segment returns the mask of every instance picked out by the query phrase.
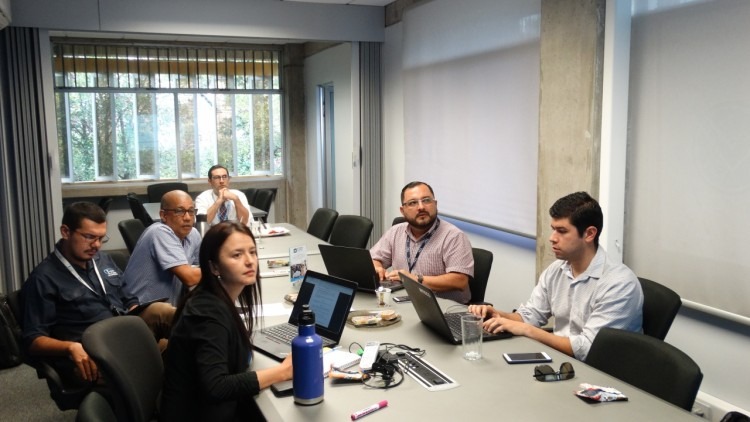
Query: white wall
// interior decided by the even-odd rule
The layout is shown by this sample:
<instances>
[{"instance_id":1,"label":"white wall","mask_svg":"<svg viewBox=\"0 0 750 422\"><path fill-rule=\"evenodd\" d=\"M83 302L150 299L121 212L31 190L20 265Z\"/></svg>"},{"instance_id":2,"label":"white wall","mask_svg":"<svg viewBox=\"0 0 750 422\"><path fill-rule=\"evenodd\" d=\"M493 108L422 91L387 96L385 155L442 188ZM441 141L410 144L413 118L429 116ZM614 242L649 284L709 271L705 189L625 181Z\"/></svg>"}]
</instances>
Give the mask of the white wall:
<instances>
[{"instance_id":1,"label":"white wall","mask_svg":"<svg viewBox=\"0 0 750 422\"><path fill-rule=\"evenodd\" d=\"M745 357L750 349L750 327L732 323L694 311L685 309L678 315L666 340L687 353L701 366L704 376L699 398L716 398L740 409L750 409L750 368ZM403 33L407 30L402 23L386 28L384 50L384 126L385 146L384 173L385 192L384 205L386 222L398 213L397 195L404 183L404 145L410 141L403 136L404 120L409 119L409 110L403 109L401 62ZM476 227L460 225L468 234L473 246L492 250L495 258L485 300L492 302L500 308L510 310L527 299L535 281L535 253L532 241L520 237L502 235ZM726 409L714 409L711 420L718 421ZM439 6L440 1L432 1L431 7Z\"/></svg>"},{"instance_id":2,"label":"white wall","mask_svg":"<svg viewBox=\"0 0 750 422\"><path fill-rule=\"evenodd\" d=\"M400 215L400 190L410 180L405 180L405 167L404 152L405 144L410 141L404 137L404 120L410 119L410 111L404 109L403 86L403 40L404 24L400 23L386 28L383 52L383 131L384 137L383 192L384 225L388 228L393 218ZM493 253L494 261L486 293L485 300L492 303L502 309L510 310L527 300L535 282L535 241L525 238L507 234L464 223L450 220L466 232L473 246L486 249ZM436 197L441 196L438 190Z\"/></svg>"},{"instance_id":3,"label":"white wall","mask_svg":"<svg viewBox=\"0 0 750 422\"><path fill-rule=\"evenodd\" d=\"M353 115L354 98L359 94L353 89L352 64L355 60L352 43L343 43L335 47L325 50L306 59L305 64L306 129L308 185L308 213L310 217L316 208L323 207L321 185L323 179L321 159L321 152L318 145L318 114L317 87L322 84L332 83L334 88L334 103L335 151L334 161L336 201L335 208L341 214L356 214L358 210L355 206L356 201L355 186L359 179L359 167L352 166L352 156L357 139L354 128Z\"/></svg>"}]
</instances>

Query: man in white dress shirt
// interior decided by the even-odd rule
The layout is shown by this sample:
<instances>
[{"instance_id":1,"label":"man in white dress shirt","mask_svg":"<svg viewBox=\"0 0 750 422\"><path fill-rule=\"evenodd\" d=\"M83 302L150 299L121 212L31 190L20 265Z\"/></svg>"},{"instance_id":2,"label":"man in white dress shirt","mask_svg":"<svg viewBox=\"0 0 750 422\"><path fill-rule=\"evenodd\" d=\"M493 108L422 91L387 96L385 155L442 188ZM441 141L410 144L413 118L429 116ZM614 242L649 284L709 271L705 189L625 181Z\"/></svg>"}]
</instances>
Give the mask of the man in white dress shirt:
<instances>
[{"instance_id":1,"label":"man in white dress shirt","mask_svg":"<svg viewBox=\"0 0 750 422\"><path fill-rule=\"evenodd\" d=\"M208 181L212 188L198 195L195 201L195 205L197 214L207 214L206 220L212 225L217 224L223 221L234 220L247 224L252 220L250 213L250 207L244 193L238 190L233 189L229 189L230 177L226 168L220 165L213 165L208 172Z\"/></svg>"},{"instance_id":2,"label":"man in white dress shirt","mask_svg":"<svg viewBox=\"0 0 750 422\"><path fill-rule=\"evenodd\" d=\"M603 214L598 202L585 192L577 192L559 199L550 209L552 235L548 238L557 259L541 274L529 300L512 313L500 311L488 305L471 305L468 311L489 319L484 324L485 329L492 332L510 332L516 335L529 337L580 360L584 360L598 331L604 327L609 327L638 332L642 332L642 317L643 295L637 276L621 262L610 258L599 244L599 238L603 225ZM551 317L555 317L554 330L551 334L541 328Z\"/></svg>"}]
</instances>

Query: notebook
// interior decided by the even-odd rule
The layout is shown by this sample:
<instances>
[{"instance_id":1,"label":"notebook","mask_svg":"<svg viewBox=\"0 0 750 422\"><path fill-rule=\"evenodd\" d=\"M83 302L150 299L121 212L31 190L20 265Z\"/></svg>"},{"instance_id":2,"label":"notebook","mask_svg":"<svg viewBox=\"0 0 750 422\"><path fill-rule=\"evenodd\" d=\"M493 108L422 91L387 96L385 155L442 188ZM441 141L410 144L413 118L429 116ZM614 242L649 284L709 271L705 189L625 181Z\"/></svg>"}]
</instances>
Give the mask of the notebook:
<instances>
[{"instance_id":1,"label":"notebook","mask_svg":"<svg viewBox=\"0 0 750 422\"><path fill-rule=\"evenodd\" d=\"M308 270L301 284L300 289L288 322L260 329L254 331L253 347L260 352L280 361L291 353L291 342L298 333L298 319L304 304L309 304L315 315L316 325L316 333L322 338L324 347L330 347L338 344L344 329L346 322L356 291L357 285L350 281Z\"/></svg>"},{"instance_id":2,"label":"notebook","mask_svg":"<svg viewBox=\"0 0 750 422\"><path fill-rule=\"evenodd\" d=\"M468 312L447 313L443 313L432 290L407 276L401 273L400 276L402 282L421 321L435 332L453 344L461 344L462 342L460 317ZM513 335L507 332L497 333L490 333L485 331L483 335L483 341L489 341L509 338Z\"/></svg>"},{"instance_id":3,"label":"notebook","mask_svg":"<svg viewBox=\"0 0 750 422\"><path fill-rule=\"evenodd\" d=\"M319 249L328 273L334 276L353 281L357 283L358 289L362 291L373 292L377 290L380 286L391 289L393 291L403 289L402 283L398 281L379 281L379 277L375 269L369 250L365 249L323 244L319 244Z\"/></svg>"}]
</instances>

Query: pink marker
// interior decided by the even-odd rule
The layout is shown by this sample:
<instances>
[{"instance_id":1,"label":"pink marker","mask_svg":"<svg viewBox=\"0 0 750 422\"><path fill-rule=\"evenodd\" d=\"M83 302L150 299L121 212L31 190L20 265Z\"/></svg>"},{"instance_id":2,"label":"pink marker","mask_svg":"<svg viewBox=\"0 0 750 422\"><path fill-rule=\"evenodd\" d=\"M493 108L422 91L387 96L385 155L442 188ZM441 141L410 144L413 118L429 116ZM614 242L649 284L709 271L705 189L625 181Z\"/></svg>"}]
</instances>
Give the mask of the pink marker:
<instances>
[{"instance_id":1,"label":"pink marker","mask_svg":"<svg viewBox=\"0 0 750 422\"><path fill-rule=\"evenodd\" d=\"M387 406L388 404L387 400L383 400L378 403L353 413L351 416L351 420L353 421L357 420L378 410Z\"/></svg>"}]
</instances>

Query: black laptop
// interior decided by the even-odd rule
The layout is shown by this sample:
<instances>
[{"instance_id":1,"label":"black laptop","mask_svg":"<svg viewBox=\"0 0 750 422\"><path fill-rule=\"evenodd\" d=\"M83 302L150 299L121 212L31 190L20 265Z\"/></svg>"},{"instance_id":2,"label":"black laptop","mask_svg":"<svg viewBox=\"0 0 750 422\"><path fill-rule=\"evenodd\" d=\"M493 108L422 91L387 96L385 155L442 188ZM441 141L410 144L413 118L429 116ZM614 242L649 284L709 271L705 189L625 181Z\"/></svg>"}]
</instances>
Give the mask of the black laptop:
<instances>
[{"instance_id":1,"label":"black laptop","mask_svg":"<svg viewBox=\"0 0 750 422\"><path fill-rule=\"evenodd\" d=\"M327 275L308 270L301 284L300 289L291 314L287 323L280 324L255 330L252 342L254 348L260 352L280 361L291 353L291 342L298 333L298 319L304 304L309 304L315 315L316 327L316 333L322 338L324 347L329 347L338 344L343 332L346 322L357 288L356 283Z\"/></svg>"},{"instance_id":2,"label":"black laptop","mask_svg":"<svg viewBox=\"0 0 750 422\"><path fill-rule=\"evenodd\" d=\"M373 292L377 290L380 286L391 289L393 291L403 289L403 284L399 281L379 281L379 277L375 269L369 250L359 248L320 244L319 249L328 273L334 276L353 281L358 284L358 289L362 291Z\"/></svg>"},{"instance_id":3,"label":"black laptop","mask_svg":"<svg viewBox=\"0 0 750 422\"><path fill-rule=\"evenodd\" d=\"M433 291L429 288L408 277L401 273L400 278L421 321L435 332L453 344L462 344L461 316L469 312L443 313L441 308ZM497 333L492 333L485 331L483 334L483 341L489 341L509 338L513 335L507 332Z\"/></svg>"}]
</instances>

